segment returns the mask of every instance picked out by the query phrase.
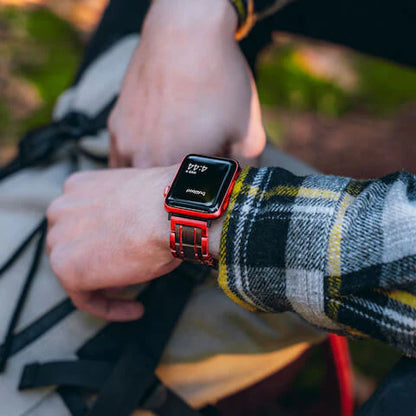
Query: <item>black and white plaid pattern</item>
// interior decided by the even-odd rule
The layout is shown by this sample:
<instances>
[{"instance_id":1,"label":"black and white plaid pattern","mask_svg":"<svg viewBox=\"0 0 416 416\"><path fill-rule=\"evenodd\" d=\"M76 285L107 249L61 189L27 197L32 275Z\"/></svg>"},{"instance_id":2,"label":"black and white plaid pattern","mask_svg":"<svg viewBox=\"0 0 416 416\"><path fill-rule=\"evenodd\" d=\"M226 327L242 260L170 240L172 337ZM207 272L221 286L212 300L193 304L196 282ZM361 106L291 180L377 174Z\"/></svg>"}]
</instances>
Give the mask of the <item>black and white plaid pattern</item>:
<instances>
[{"instance_id":1,"label":"black and white plaid pattern","mask_svg":"<svg viewBox=\"0 0 416 416\"><path fill-rule=\"evenodd\" d=\"M332 331L376 338L392 345L409 355L416 356L416 177L406 172L399 172L377 180L359 181L348 178L319 175L299 177L279 168L244 169L233 191L222 234L219 284L232 299L248 309L268 312L293 311L314 325Z\"/></svg>"}]
</instances>

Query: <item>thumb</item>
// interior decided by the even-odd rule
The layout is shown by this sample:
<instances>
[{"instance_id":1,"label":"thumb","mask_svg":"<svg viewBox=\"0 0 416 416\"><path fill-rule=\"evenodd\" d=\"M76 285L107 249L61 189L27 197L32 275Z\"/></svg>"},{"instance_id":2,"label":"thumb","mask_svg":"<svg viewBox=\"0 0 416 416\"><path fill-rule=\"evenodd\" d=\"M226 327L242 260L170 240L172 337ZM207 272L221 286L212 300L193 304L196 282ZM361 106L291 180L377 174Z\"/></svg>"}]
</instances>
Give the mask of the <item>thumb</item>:
<instances>
[{"instance_id":1,"label":"thumb","mask_svg":"<svg viewBox=\"0 0 416 416\"><path fill-rule=\"evenodd\" d=\"M240 165L244 167L247 166L251 166L255 167L259 165L260 156L263 152L266 145L266 134L263 127L260 122L255 129L249 129L247 133L243 139L238 141L231 144L231 157L239 161Z\"/></svg>"},{"instance_id":2,"label":"thumb","mask_svg":"<svg viewBox=\"0 0 416 416\"><path fill-rule=\"evenodd\" d=\"M231 154L235 159L239 161L242 166L257 166L259 157L265 148L266 142L266 135L262 121L261 109L256 87L253 78L251 78L251 96L249 121L246 130L241 139L231 144Z\"/></svg>"},{"instance_id":3,"label":"thumb","mask_svg":"<svg viewBox=\"0 0 416 416\"><path fill-rule=\"evenodd\" d=\"M122 154L118 147L116 138L114 134L110 134L110 138L109 161L109 167L112 169L126 167L131 167L131 157Z\"/></svg>"}]
</instances>

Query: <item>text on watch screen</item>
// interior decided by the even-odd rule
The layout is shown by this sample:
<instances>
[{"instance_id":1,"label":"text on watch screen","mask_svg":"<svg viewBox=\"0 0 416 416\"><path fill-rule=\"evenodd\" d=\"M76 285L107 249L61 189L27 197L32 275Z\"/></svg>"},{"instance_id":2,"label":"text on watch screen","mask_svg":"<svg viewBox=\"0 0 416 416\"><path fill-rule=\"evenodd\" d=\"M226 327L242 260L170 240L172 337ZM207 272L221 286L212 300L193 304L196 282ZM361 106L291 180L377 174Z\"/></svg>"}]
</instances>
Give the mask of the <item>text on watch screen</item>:
<instances>
[{"instance_id":1,"label":"text on watch screen","mask_svg":"<svg viewBox=\"0 0 416 416\"><path fill-rule=\"evenodd\" d=\"M184 161L175 179L168 197L168 203L183 205L194 206L203 210L213 208L224 196L224 188L228 186L232 173L233 163L228 161L218 160L196 156L188 156Z\"/></svg>"}]
</instances>

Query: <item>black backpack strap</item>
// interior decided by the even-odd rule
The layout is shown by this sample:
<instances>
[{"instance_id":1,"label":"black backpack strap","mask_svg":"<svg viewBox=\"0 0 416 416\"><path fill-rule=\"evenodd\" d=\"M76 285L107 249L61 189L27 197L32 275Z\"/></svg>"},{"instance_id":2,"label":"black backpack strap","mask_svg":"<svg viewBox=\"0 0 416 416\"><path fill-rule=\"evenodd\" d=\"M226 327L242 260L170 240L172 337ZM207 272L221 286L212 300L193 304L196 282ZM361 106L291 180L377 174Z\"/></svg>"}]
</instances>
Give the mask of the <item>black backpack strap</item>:
<instances>
[{"instance_id":1,"label":"black backpack strap","mask_svg":"<svg viewBox=\"0 0 416 416\"><path fill-rule=\"evenodd\" d=\"M142 407L157 389L162 389L160 381L155 377L154 372L172 332L195 286L207 276L209 269L198 265L184 264L179 268L165 276L154 281L139 297L145 307L146 313L144 317L137 321L125 323L113 323L104 328L78 351L81 360L74 362L58 362L42 364L34 363L25 367L19 388L25 389L51 385L57 385L65 388L65 403L78 402L77 408L84 403L74 389L83 388L100 390L100 394L90 414L103 416L117 414L118 416L129 415L140 405ZM165 388L164 399L159 401L158 413L168 415L196 415L197 413L171 391ZM75 413L70 410L74 416L81 416L81 413ZM176 409L174 413L166 413L171 409Z\"/></svg>"},{"instance_id":2,"label":"black backpack strap","mask_svg":"<svg viewBox=\"0 0 416 416\"><path fill-rule=\"evenodd\" d=\"M111 362L96 361L90 360L79 360L77 361L60 361L44 363L45 364L34 363L25 366L18 388L20 391L29 389L56 385L66 387L75 387L93 389L97 390L101 389L105 381L111 373L114 366Z\"/></svg>"},{"instance_id":3,"label":"black backpack strap","mask_svg":"<svg viewBox=\"0 0 416 416\"><path fill-rule=\"evenodd\" d=\"M59 387L56 391L59 395L72 416L86 416L89 410L80 393L76 390L71 388L65 387Z\"/></svg>"},{"instance_id":4,"label":"black backpack strap","mask_svg":"<svg viewBox=\"0 0 416 416\"><path fill-rule=\"evenodd\" d=\"M17 353L23 349L28 345L40 337L55 325L61 321L76 309L75 308L70 300L71 299L65 299L36 320L14 336L10 346L10 351L8 355L9 357ZM5 355L5 345L0 345L0 355Z\"/></svg>"},{"instance_id":5,"label":"black backpack strap","mask_svg":"<svg viewBox=\"0 0 416 416\"><path fill-rule=\"evenodd\" d=\"M40 222L30 233L3 264L0 268L0 279L3 275L9 269L28 247L32 241L45 226L45 217Z\"/></svg>"},{"instance_id":6,"label":"black backpack strap","mask_svg":"<svg viewBox=\"0 0 416 416\"><path fill-rule=\"evenodd\" d=\"M19 321L24 305L40 263L41 255L43 249L46 236L47 226L46 220L41 223L40 235L36 247L32 262L23 286L20 293L17 304L10 320L6 334L2 350L0 354L0 373L2 373L6 366L8 358L10 354L15 329Z\"/></svg>"},{"instance_id":7,"label":"black backpack strap","mask_svg":"<svg viewBox=\"0 0 416 416\"><path fill-rule=\"evenodd\" d=\"M73 416L86 415L88 410L77 389L82 388L93 390L100 390L113 370L114 365L108 362L87 360L52 362L44 364L35 363L25 367L19 386L19 390L59 385L58 391ZM152 375L145 384L143 380L139 383L143 386L145 393L142 400L136 399L133 406L155 411L160 416L170 416L174 415L183 416L196 416L200 413L193 409L174 392L162 384L156 376ZM137 384L137 379L133 378L127 382Z\"/></svg>"},{"instance_id":8,"label":"black backpack strap","mask_svg":"<svg viewBox=\"0 0 416 416\"><path fill-rule=\"evenodd\" d=\"M91 411L90 416L123 415L127 416L131 414L146 394L146 388L152 377L171 334L197 282L204 278L210 271L206 268L185 263L180 267L170 274L153 282L147 291L146 296L143 300L146 312L143 318L137 322L138 330L125 345L112 373L106 382L98 398Z\"/></svg>"},{"instance_id":9,"label":"black backpack strap","mask_svg":"<svg viewBox=\"0 0 416 416\"><path fill-rule=\"evenodd\" d=\"M165 386L157 379L157 381L153 388L152 392L143 403L141 407L154 412L159 416L199 416L202 414L191 407L180 397L170 389Z\"/></svg>"},{"instance_id":10,"label":"black backpack strap","mask_svg":"<svg viewBox=\"0 0 416 416\"><path fill-rule=\"evenodd\" d=\"M0 169L0 180L4 179L20 170L38 165L42 163L50 162L51 158L65 145L71 142L76 142L80 139L88 135L95 135L106 126L109 115L118 97L115 97L107 104L102 109L95 117L89 117L84 114L76 112L70 112L60 120L28 132L19 142L19 149L17 157Z\"/></svg>"}]
</instances>

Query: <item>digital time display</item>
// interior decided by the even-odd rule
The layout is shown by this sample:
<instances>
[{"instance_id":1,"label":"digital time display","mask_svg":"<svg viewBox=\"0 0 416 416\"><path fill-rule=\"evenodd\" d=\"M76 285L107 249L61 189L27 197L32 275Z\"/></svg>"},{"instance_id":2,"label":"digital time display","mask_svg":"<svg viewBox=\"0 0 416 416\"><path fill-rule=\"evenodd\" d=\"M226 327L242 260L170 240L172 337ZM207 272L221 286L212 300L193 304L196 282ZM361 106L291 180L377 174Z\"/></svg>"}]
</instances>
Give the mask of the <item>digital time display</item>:
<instances>
[{"instance_id":1,"label":"digital time display","mask_svg":"<svg viewBox=\"0 0 416 416\"><path fill-rule=\"evenodd\" d=\"M203 212L212 213L218 210L223 200L237 168L237 163L231 160L216 159L197 155L188 155L183 162L167 196L166 201L167 206L189 209Z\"/></svg>"},{"instance_id":2,"label":"digital time display","mask_svg":"<svg viewBox=\"0 0 416 416\"><path fill-rule=\"evenodd\" d=\"M200 165L196 163L194 163L188 162L188 166L186 168L186 174L191 174L195 175L199 173L199 172L202 173L206 172L208 170L208 166L204 165Z\"/></svg>"}]
</instances>

